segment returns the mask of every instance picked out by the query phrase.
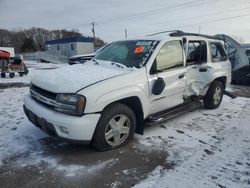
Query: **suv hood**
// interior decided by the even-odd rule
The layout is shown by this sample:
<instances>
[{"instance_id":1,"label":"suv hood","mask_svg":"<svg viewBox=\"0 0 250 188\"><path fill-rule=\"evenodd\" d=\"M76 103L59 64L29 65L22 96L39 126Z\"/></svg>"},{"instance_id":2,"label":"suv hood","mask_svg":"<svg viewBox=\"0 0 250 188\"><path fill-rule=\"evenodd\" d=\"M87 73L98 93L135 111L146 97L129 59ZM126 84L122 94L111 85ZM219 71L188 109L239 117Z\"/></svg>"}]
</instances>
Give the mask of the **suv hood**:
<instances>
[{"instance_id":1,"label":"suv hood","mask_svg":"<svg viewBox=\"0 0 250 188\"><path fill-rule=\"evenodd\" d=\"M83 64L79 64L51 70L44 71L39 74L34 75L31 81L33 84L43 89L56 93L75 93L83 88L101 81L114 77L119 75L126 74L136 69L133 68L123 68L113 65L110 63L94 64L94 62L87 62Z\"/></svg>"}]
</instances>

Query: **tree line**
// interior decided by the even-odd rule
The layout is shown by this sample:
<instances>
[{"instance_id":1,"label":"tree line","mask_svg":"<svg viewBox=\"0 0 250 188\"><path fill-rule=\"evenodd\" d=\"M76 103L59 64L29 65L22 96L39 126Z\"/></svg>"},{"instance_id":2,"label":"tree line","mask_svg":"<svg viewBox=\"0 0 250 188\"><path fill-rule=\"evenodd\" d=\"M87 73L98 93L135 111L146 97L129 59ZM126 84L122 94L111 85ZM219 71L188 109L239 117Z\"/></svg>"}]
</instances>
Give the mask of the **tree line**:
<instances>
[{"instance_id":1,"label":"tree line","mask_svg":"<svg viewBox=\"0 0 250 188\"><path fill-rule=\"evenodd\" d=\"M53 40L58 39L74 37L84 37L84 35L80 33L76 30L64 30L66 29L58 30L49 30L42 28L34 28L36 27L29 29L22 29L13 31L11 30L1 29L0 27L0 47L13 47L15 48L15 52L19 53L22 52L30 52L41 51L45 50L45 42L49 40ZM95 47L100 47L104 45L104 41L99 38L95 38Z\"/></svg>"}]
</instances>

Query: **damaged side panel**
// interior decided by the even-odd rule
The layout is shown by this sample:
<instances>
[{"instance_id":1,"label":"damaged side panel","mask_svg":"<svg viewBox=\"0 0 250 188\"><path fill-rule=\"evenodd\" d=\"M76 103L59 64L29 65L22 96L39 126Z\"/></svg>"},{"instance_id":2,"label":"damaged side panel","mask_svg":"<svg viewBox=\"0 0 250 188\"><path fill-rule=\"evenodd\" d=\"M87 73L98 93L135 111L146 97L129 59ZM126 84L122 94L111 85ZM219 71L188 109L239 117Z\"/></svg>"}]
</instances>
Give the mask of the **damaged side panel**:
<instances>
[{"instance_id":1,"label":"damaged side panel","mask_svg":"<svg viewBox=\"0 0 250 188\"><path fill-rule=\"evenodd\" d=\"M213 71L208 66L196 65L188 67L187 66L186 85L184 92L184 98L188 98L191 96L201 96L205 95L210 84L213 80L214 79L211 73ZM206 68L206 71L205 72L201 72L198 70L205 70Z\"/></svg>"},{"instance_id":2,"label":"damaged side panel","mask_svg":"<svg viewBox=\"0 0 250 188\"><path fill-rule=\"evenodd\" d=\"M185 81L186 85L183 97L188 98L192 96L204 96L206 93L210 85L214 80L218 78L225 77L229 80L232 80L230 75L231 71L231 67L229 63L224 49L221 43L216 41L206 41L208 42L200 41L193 41L189 40L186 49L186 71L187 69ZM227 83L222 83L225 84Z\"/></svg>"}]
</instances>

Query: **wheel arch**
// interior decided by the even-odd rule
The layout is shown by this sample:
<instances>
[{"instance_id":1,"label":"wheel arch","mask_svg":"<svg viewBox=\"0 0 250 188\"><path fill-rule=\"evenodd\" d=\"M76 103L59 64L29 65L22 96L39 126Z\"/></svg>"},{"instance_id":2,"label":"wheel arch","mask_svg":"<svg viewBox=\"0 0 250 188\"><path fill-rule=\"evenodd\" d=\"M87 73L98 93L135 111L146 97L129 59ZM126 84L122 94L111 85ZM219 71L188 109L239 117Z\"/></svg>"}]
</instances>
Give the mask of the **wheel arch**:
<instances>
[{"instance_id":1,"label":"wheel arch","mask_svg":"<svg viewBox=\"0 0 250 188\"><path fill-rule=\"evenodd\" d=\"M217 81L223 82L222 83L224 87L225 88L226 88L227 78L226 76L221 76L217 78L212 82Z\"/></svg>"},{"instance_id":2,"label":"wheel arch","mask_svg":"<svg viewBox=\"0 0 250 188\"><path fill-rule=\"evenodd\" d=\"M142 135L144 131L144 113L141 101L138 96L132 96L125 98L114 101L106 106L105 105L104 111L107 108L111 105L115 103L120 103L125 105L129 107L134 113L136 117L136 128L135 133L140 134Z\"/></svg>"}]
</instances>

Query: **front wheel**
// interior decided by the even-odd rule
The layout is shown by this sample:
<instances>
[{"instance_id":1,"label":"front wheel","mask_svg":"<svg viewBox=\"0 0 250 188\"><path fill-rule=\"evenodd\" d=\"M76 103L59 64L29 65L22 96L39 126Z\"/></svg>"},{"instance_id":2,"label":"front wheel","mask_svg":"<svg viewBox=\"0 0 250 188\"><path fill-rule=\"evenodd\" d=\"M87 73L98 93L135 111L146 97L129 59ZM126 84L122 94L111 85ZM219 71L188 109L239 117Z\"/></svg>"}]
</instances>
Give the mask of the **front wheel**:
<instances>
[{"instance_id":1,"label":"front wheel","mask_svg":"<svg viewBox=\"0 0 250 188\"><path fill-rule=\"evenodd\" d=\"M224 87L222 83L222 82L215 80L210 86L204 98L203 99L204 107L208 109L213 109L218 108L222 100L224 91Z\"/></svg>"},{"instance_id":2,"label":"front wheel","mask_svg":"<svg viewBox=\"0 0 250 188\"><path fill-rule=\"evenodd\" d=\"M92 146L96 149L100 151L105 151L117 148L127 144L132 137L133 137L135 130L136 122L136 118L134 112L127 106L122 104L116 103L115 103L106 108L103 112L100 118L96 128L92 142Z\"/></svg>"}]
</instances>

